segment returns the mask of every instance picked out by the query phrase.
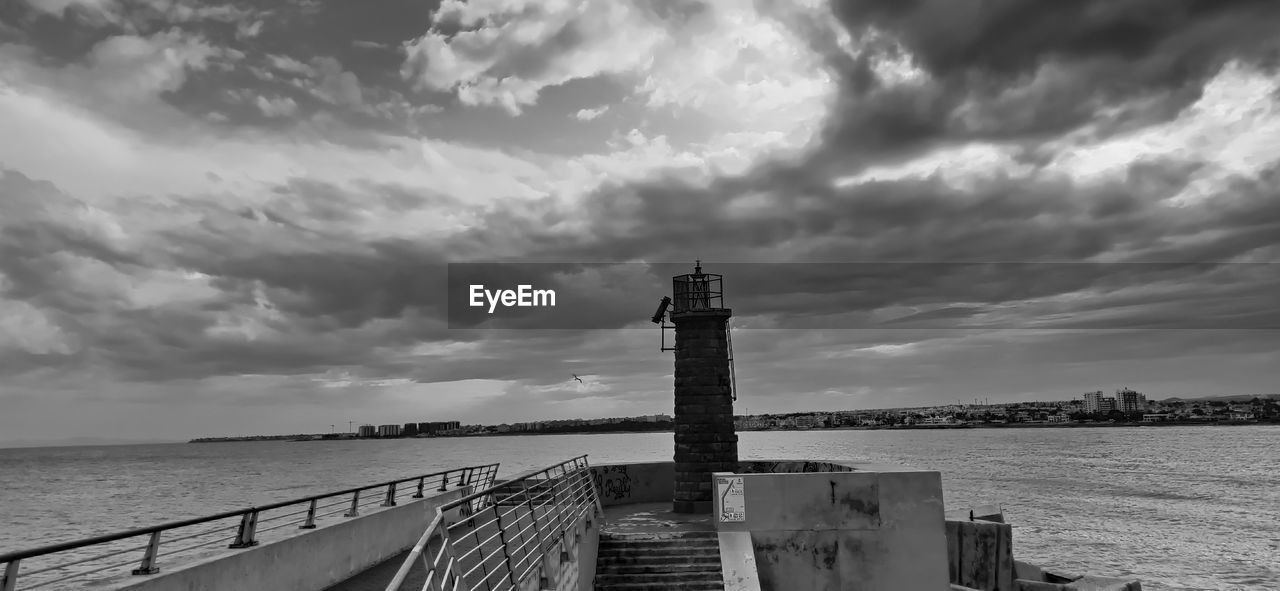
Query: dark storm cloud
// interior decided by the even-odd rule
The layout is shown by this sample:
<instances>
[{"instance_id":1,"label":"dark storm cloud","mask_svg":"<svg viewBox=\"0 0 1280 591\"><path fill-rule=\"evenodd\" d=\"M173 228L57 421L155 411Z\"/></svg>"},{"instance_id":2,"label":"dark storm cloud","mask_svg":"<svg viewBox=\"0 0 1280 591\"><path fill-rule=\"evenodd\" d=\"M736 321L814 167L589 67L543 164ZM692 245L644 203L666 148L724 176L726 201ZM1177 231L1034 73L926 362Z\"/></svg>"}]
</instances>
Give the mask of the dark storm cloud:
<instances>
[{"instance_id":1,"label":"dark storm cloud","mask_svg":"<svg viewBox=\"0 0 1280 591\"><path fill-rule=\"evenodd\" d=\"M943 142L974 140L1036 140L1092 122L1102 107L1122 107L1116 126L1135 118L1145 125L1168 118L1198 98L1203 84L1231 59L1275 67L1280 46L1273 32L1280 19L1280 5L1265 0L1220 2L1215 0L1042 2L1004 0L992 2L937 0L834 0L833 13L855 39L869 41L869 51L862 59L878 56L895 57L899 43L931 77L927 83L916 87L883 86L869 79L863 62L850 59L826 42L828 60L840 68L840 96L824 132L826 161L861 167L875 161L905 157ZM1009 94L1011 88L1028 86L1042 67L1058 77L1039 81L1029 92ZM815 25L782 19L808 35L824 36ZM1155 99L1138 110L1123 108L1128 100ZM869 36L873 32L889 37L895 44ZM965 117L958 116L963 105L971 110Z\"/></svg>"},{"instance_id":2,"label":"dark storm cloud","mask_svg":"<svg viewBox=\"0 0 1280 591\"><path fill-rule=\"evenodd\" d=\"M1205 202L1174 210L1156 202L1183 190L1202 164L1195 160L1150 160L1131 167L1128 177L1093 187L1057 180L989 179L962 190L937 177L833 186L831 177L904 157L938 144L984 138L1020 141L1030 162L1046 159L1038 140L1098 118L1097 107L1133 98L1165 98L1154 112L1120 114L1109 125L1141 126L1170 116L1198 95L1201 84L1232 56L1254 62L1266 56L1262 27L1280 22L1272 2L1165 3L1150 20L1115 3L1036 4L1035 11L1002 1L981 10L940 2L837 4L837 13L856 38L873 26L919 59L933 80L920 86L888 87L874 79L870 60L839 55L833 37L814 38L813 47L824 47L841 89L820 140L803 159L770 163L704 185L670 178L600 188L572 210L547 201L510 203L493 209L474 228L444 242L357 239L340 230L361 217L361 197L375 199L393 214L464 206L460 200L371 183L353 190L299 179L276 188L276 199L256 210L191 200L178 207L199 214L200 224L163 231L154 243L127 248L78 227L63 212L83 206L45 186L6 173L0 251L8 296L34 304L82 342L79 354L57 357L65 363L108 363L132 379L157 380L251 373L293 375L358 364L364 377L402 376L425 382L488 378L552 386L567 373L621 375L669 369L669 359L653 355L653 366L636 366L634 348L657 343L620 337L603 345L575 332L445 331L447 262L499 260L560 262L555 269L524 268L521 280L579 286L588 297L572 313L602 328L646 323L657 300L696 257L728 275L727 304L740 314L831 327L833 321L870 323L869 312L888 306L940 306L942 311L901 312L899 327L970 319L1001 304L1097 288L1101 293L1055 308L1025 310L1009 322L1028 321L1026 314L1084 314L1092 327L1171 326L1201 314L1237 327L1267 317L1264 294L1274 293L1275 274L1220 276L1213 266L1048 265L1109 255L1122 261L1199 263L1228 260L1275 245L1280 219L1277 170L1233 183L1228 202ZM131 310L113 292L87 290L68 280L82 261L98 262L128 274L153 269L197 271L211 276L217 297L197 305ZM273 305L272 335L253 342L210 337L219 313L254 305L259 289ZM642 273L592 277L572 262L677 261L682 268L655 267ZM715 265L752 262L886 261L946 264L902 265L842 274L835 265ZM474 354L396 355L397 347L454 341L482 343ZM1060 69L1060 78L1046 91L1004 96L1046 63ZM765 359L778 343L745 340L743 350L755 351L763 369L796 362ZM1012 261L1038 264L1021 274L952 263ZM838 387L847 368L815 357L797 365L827 365L826 386ZM1124 354L1179 353L1165 339L1148 348L1135 338ZM587 232L570 236L551 229L560 221L584 219ZM23 368L51 362L49 356L27 355L5 361ZM358 37L387 42L414 36L368 31ZM804 333L816 352L836 345L815 333ZM591 355L593 368L561 362L568 355ZM880 344L864 334L849 334L841 343ZM892 55L897 45L877 40L873 53ZM966 104L977 110L964 119L956 114ZM1166 291L1123 291L1155 284ZM537 55L521 68L538 68Z\"/></svg>"}]
</instances>

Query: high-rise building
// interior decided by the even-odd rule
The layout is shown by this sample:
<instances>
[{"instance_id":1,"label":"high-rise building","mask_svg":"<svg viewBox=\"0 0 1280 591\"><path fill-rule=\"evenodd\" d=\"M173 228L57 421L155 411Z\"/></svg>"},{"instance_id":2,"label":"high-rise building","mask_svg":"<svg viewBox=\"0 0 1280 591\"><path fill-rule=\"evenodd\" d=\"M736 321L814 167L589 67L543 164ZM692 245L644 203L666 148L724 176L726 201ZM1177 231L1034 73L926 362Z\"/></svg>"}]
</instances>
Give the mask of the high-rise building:
<instances>
[{"instance_id":1,"label":"high-rise building","mask_svg":"<svg viewBox=\"0 0 1280 591\"><path fill-rule=\"evenodd\" d=\"M1102 402L1104 400L1102 391L1086 392L1084 396L1083 412L1091 414L1101 412Z\"/></svg>"},{"instance_id":2,"label":"high-rise building","mask_svg":"<svg viewBox=\"0 0 1280 591\"><path fill-rule=\"evenodd\" d=\"M1145 410L1146 404L1145 395L1127 388L1122 390L1117 391L1117 409L1124 413L1136 413Z\"/></svg>"},{"instance_id":3,"label":"high-rise building","mask_svg":"<svg viewBox=\"0 0 1280 591\"><path fill-rule=\"evenodd\" d=\"M365 425L360 425L358 433L359 437L374 437L376 434L376 428L372 425L367 424Z\"/></svg>"},{"instance_id":4,"label":"high-rise building","mask_svg":"<svg viewBox=\"0 0 1280 591\"><path fill-rule=\"evenodd\" d=\"M418 434L418 423L407 423L403 426L402 433L403 437L416 437Z\"/></svg>"},{"instance_id":5,"label":"high-rise building","mask_svg":"<svg viewBox=\"0 0 1280 591\"><path fill-rule=\"evenodd\" d=\"M399 437L401 434L401 425L395 424L390 424L388 425L380 425L378 428L378 437Z\"/></svg>"}]
</instances>

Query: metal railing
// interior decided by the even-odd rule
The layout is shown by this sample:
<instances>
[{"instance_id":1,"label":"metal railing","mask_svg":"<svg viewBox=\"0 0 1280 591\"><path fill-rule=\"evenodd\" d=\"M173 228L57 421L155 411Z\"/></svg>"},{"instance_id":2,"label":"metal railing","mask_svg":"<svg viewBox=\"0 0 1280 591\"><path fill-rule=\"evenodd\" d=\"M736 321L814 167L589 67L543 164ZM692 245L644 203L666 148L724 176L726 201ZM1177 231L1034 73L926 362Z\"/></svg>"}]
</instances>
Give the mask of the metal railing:
<instances>
[{"instance_id":1,"label":"metal railing","mask_svg":"<svg viewBox=\"0 0 1280 591\"><path fill-rule=\"evenodd\" d=\"M491 488L499 467L497 463L459 468L206 516L0 555L4 569L0 579L0 591L17 591L19 576L23 581L22 591L37 589L94 575L113 576L123 573L123 568L133 565L132 575L149 575L159 572L160 558L181 555L186 562L222 550L217 547L226 543L225 548L240 549L258 545L264 534L296 525L296 529L314 529L321 520L337 514L347 518L359 516L361 511L394 506L404 499L422 499L430 492L442 492L466 487ZM136 554L131 558L121 560L126 554ZM276 538L287 537L281 531Z\"/></svg>"},{"instance_id":2,"label":"metal railing","mask_svg":"<svg viewBox=\"0 0 1280 591\"><path fill-rule=\"evenodd\" d=\"M506 591L515 589L539 568L543 556L558 547L564 553L580 519L589 514L603 518L603 510L590 474L587 456L583 455L549 467L520 474L506 481L443 505L388 586L385 591L400 591L420 557L425 573L421 591ZM458 522L447 523L456 515Z\"/></svg>"}]
</instances>

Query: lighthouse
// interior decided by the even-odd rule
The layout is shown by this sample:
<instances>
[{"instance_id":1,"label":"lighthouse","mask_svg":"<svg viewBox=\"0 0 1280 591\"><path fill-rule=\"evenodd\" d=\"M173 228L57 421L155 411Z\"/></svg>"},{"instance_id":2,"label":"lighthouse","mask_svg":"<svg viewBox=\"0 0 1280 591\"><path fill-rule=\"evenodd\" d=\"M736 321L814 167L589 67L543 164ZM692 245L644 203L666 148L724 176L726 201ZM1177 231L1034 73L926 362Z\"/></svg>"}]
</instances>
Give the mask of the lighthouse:
<instances>
[{"instance_id":1,"label":"lighthouse","mask_svg":"<svg viewBox=\"0 0 1280 591\"><path fill-rule=\"evenodd\" d=\"M723 305L722 275L704 273L698 260L693 273L674 276L672 298L664 298L654 321L670 319L675 332L675 339L674 350L675 438L674 451L675 475L672 510L677 513L711 513L713 505L713 472L737 472L738 459L733 407L735 391L729 323L732 311Z\"/></svg>"}]
</instances>

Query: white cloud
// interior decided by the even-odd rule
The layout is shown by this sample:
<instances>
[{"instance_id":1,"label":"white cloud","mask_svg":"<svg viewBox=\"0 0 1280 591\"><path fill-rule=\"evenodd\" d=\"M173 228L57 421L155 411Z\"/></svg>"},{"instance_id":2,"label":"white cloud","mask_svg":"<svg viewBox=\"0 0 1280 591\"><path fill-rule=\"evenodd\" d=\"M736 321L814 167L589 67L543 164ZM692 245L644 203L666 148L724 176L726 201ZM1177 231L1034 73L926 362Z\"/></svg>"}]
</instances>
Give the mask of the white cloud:
<instances>
[{"instance_id":1,"label":"white cloud","mask_svg":"<svg viewBox=\"0 0 1280 591\"><path fill-rule=\"evenodd\" d=\"M580 121L588 121L593 120L599 117L609 110L609 105L604 105L594 109L581 109L575 113L574 117Z\"/></svg>"},{"instance_id":2,"label":"white cloud","mask_svg":"<svg viewBox=\"0 0 1280 591\"><path fill-rule=\"evenodd\" d=\"M354 107L363 106L363 94L359 80L355 73L345 70L338 60L328 57L313 59L313 64L318 72L319 79L316 86L310 90L319 98L333 104Z\"/></svg>"},{"instance_id":3,"label":"white cloud","mask_svg":"<svg viewBox=\"0 0 1280 591\"><path fill-rule=\"evenodd\" d=\"M45 13L63 18L67 17L69 11L93 24L119 24L121 5L115 0L26 0L26 4L35 9Z\"/></svg>"},{"instance_id":4,"label":"white cloud","mask_svg":"<svg viewBox=\"0 0 1280 591\"><path fill-rule=\"evenodd\" d=\"M273 54L269 54L266 59L270 65L279 71L306 76L311 76L315 75L315 69L311 66L304 63L290 56Z\"/></svg>"},{"instance_id":5,"label":"white cloud","mask_svg":"<svg viewBox=\"0 0 1280 591\"><path fill-rule=\"evenodd\" d=\"M646 15L643 9L622 2L546 3L521 1L464 3L451 0L444 2L434 18L435 23L459 17L465 23L478 23L483 18L487 24L479 29L464 31L450 37L433 31L406 45L407 58L401 72L419 88L457 92L458 97L467 105L499 105L515 116L536 102L541 89L600 74L630 72L647 65L652 60L651 52L668 35L664 28ZM525 10L535 3L541 10Z\"/></svg>"},{"instance_id":6,"label":"white cloud","mask_svg":"<svg viewBox=\"0 0 1280 591\"><path fill-rule=\"evenodd\" d=\"M1233 63L1228 65L1206 85L1202 97L1172 121L1098 142L1087 141L1092 129L1061 140L1052 146L1058 153L1047 170L1070 175L1084 181L1104 181L1126 173L1129 166L1140 160L1162 157L1191 157L1208 162L1207 169L1197 174L1190 187L1180 195L1170 195L1171 204L1184 205L1205 198L1221 186L1222 181L1233 175L1252 176L1280 160L1280 152L1275 151L1275 138L1280 137L1280 78Z\"/></svg>"},{"instance_id":7,"label":"white cloud","mask_svg":"<svg viewBox=\"0 0 1280 591\"><path fill-rule=\"evenodd\" d=\"M286 97L277 97L269 99L263 96L257 96L256 105L265 117L289 117L296 114L298 106L292 98Z\"/></svg>"},{"instance_id":8,"label":"white cloud","mask_svg":"<svg viewBox=\"0 0 1280 591\"><path fill-rule=\"evenodd\" d=\"M25 302L0 299L0 353L10 348L33 354L71 354L78 348L72 338L67 334L41 310ZM0 286L3 286L4 275L0 274Z\"/></svg>"}]
</instances>

